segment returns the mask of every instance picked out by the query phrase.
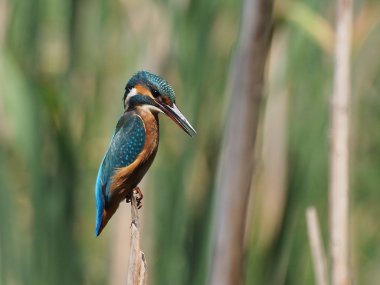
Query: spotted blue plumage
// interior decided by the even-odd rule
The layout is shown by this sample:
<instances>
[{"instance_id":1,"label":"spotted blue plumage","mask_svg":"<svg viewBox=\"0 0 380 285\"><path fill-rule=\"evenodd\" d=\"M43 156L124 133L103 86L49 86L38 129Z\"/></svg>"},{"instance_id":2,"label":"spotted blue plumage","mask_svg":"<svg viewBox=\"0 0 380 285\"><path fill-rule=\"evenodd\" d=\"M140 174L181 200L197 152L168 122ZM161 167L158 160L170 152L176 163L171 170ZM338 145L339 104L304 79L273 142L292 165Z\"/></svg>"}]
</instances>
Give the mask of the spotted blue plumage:
<instances>
[{"instance_id":1,"label":"spotted blue plumage","mask_svg":"<svg viewBox=\"0 0 380 285\"><path fill-rule=\"evenodd\" d=\"M119 120L109 147L103 159L99 169L95 189L97 213L96 218L96 235L99 234L102 218L103 211L107 204L110 198L109 188L110 190L111 179L117 168L125 167L133 163L143 148L145 143L145 130L143 121L139 116L133 113L124 113Z\"/></svg>"}]
</instances>

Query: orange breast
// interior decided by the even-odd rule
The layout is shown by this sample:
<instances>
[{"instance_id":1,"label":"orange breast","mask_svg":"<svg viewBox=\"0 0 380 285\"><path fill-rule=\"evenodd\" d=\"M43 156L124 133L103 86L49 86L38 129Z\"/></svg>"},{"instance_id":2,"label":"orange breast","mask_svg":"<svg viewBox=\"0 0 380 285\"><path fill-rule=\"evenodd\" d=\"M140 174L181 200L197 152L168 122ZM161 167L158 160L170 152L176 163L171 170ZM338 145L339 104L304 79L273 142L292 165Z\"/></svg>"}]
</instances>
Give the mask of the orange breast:
<instances>
[{"instance_id":1,"label":"orange breast","mask_svg":"<svg viewBox=\"0 0 380 285\"><path fill-rule=\"evenodd\" d=\"M149 110L145 110L142 108L138 108L134 111L140 116L144 123L146 134L145 144L142 150L134 162L126 167L120 168L111 179L110 194L110 199L103 212L101 225L99 232L100 233L116 211L120 203L125 200L127 195L131 195L133 190L139 183L151 165L153 161L157 151L159 140L159 127L157 114L152 114Z\"/></svg>"},{"instance_id":2,"label":"orange breast","mask_svg":"<svg viewBox=\"0 0 380 285\"><path fill-rule=\"evenodd\" d=\"M141 118L144 124L146 134L144 147L134 162L126 167L119 169L112 178L110 190L110 196L113 201L114 197L119 202L125 198L128 192L133 190L139 183L151 165L157 151L159 140L159 127L157 114L153 114L148 110L138 107L135 111Z\"/></svg>"}]
</instances>

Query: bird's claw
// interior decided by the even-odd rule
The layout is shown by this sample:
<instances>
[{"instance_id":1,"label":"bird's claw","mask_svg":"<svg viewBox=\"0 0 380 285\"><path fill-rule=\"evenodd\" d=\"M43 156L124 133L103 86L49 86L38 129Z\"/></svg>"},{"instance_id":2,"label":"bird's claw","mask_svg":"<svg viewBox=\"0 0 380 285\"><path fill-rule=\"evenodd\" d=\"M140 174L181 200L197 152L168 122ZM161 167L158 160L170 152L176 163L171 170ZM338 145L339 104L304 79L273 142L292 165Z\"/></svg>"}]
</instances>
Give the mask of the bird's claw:
<instances>
[{"instance_id":1,"label":"bird's claw","mask_svg":"<svg viewBox=\"0 0 380 285\"><path fill-rule=\"evenodd\" d=\"M143 198L143 195L139 187L135 187L137 188L134 188L133 193L137 195L136 199L137 203L137 209L141 209L142 208L142 204L141 202Z\"/></svg>"},{"instance_id":2,"label":"bird's claw","mask_svg":"<svg viewBox=\"0 0 380 285\"><path fill-rule=\"evenodd\" d=\"M141 202L143 198L143 195L139 187L135 187L132 192L131 194L126 196L126 203L130 203L132 199L132 195L136 195L137 209L141 209L142 208L142 204Z\"/></svg>"}]
</instances>

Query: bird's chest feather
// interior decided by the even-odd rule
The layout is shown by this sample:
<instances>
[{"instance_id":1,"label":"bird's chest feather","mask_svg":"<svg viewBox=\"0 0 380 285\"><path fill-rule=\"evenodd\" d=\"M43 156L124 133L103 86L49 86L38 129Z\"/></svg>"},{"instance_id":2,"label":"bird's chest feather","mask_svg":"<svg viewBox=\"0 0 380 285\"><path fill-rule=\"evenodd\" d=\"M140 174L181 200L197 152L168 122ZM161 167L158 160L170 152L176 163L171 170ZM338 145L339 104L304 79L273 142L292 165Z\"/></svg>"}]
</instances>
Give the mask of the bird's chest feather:
<instances>
[{"instance_id":1,"label":"bird's chest feather","mask_svg":"<svg viewBox=\"0 0 380 285\"><path fill-rule=\"evenodd\" d=\"M129 191L136 187L143 177L151 165L157 151L159 140L159 127L157 115L154 114L142 108L137 108L134 112L141 118L143 125L141 129L130 134L130 138L127 143L122 146L123 149L120 151L121 159L128 160L132 160L128 157L134 157L133 161L122 161L128 166L124 167L118 168L111 180L110 195L115 194L121 198ZM142 137L145 137L144 145L142 149L134 146L134 145L138 144ZM146 135L144 136L139 132L142 132Z\"/></svg>"}]
</instances>

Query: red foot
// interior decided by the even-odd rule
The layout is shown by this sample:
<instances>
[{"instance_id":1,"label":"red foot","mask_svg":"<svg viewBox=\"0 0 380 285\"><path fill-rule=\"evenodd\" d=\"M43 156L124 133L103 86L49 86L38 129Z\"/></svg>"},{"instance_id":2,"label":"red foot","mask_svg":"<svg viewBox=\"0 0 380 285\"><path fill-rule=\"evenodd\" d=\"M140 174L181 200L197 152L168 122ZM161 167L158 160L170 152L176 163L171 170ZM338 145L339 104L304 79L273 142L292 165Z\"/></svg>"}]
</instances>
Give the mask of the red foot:
<instances>
[{"instance_id":1,"label":"red foot","mask_svg":"<svg viewBox=\"0 0 380 285\"><path fill-rule=\"evenodd\" d=\"M141 200L142 202L143 196L143 195L139 187L135 187L134 189L134 193L138 194L137 195L136 199L137 203L137 208L140 209L141 209L142 205Z\"/></svg>"},{"instance_id":2,"label":"red foot","mask_svg":"<svg viewBox=\"0 0 380 285\"><path fill-rule=\"evenodd\" d=\"M143 198L143 195L139 187L135 187L126 197L126 203L130 203L132 198L132 195L137 195L136 199L137 203L137 208L141 210L142 204L141 202Z\"/></svg>"}]
</instances>

